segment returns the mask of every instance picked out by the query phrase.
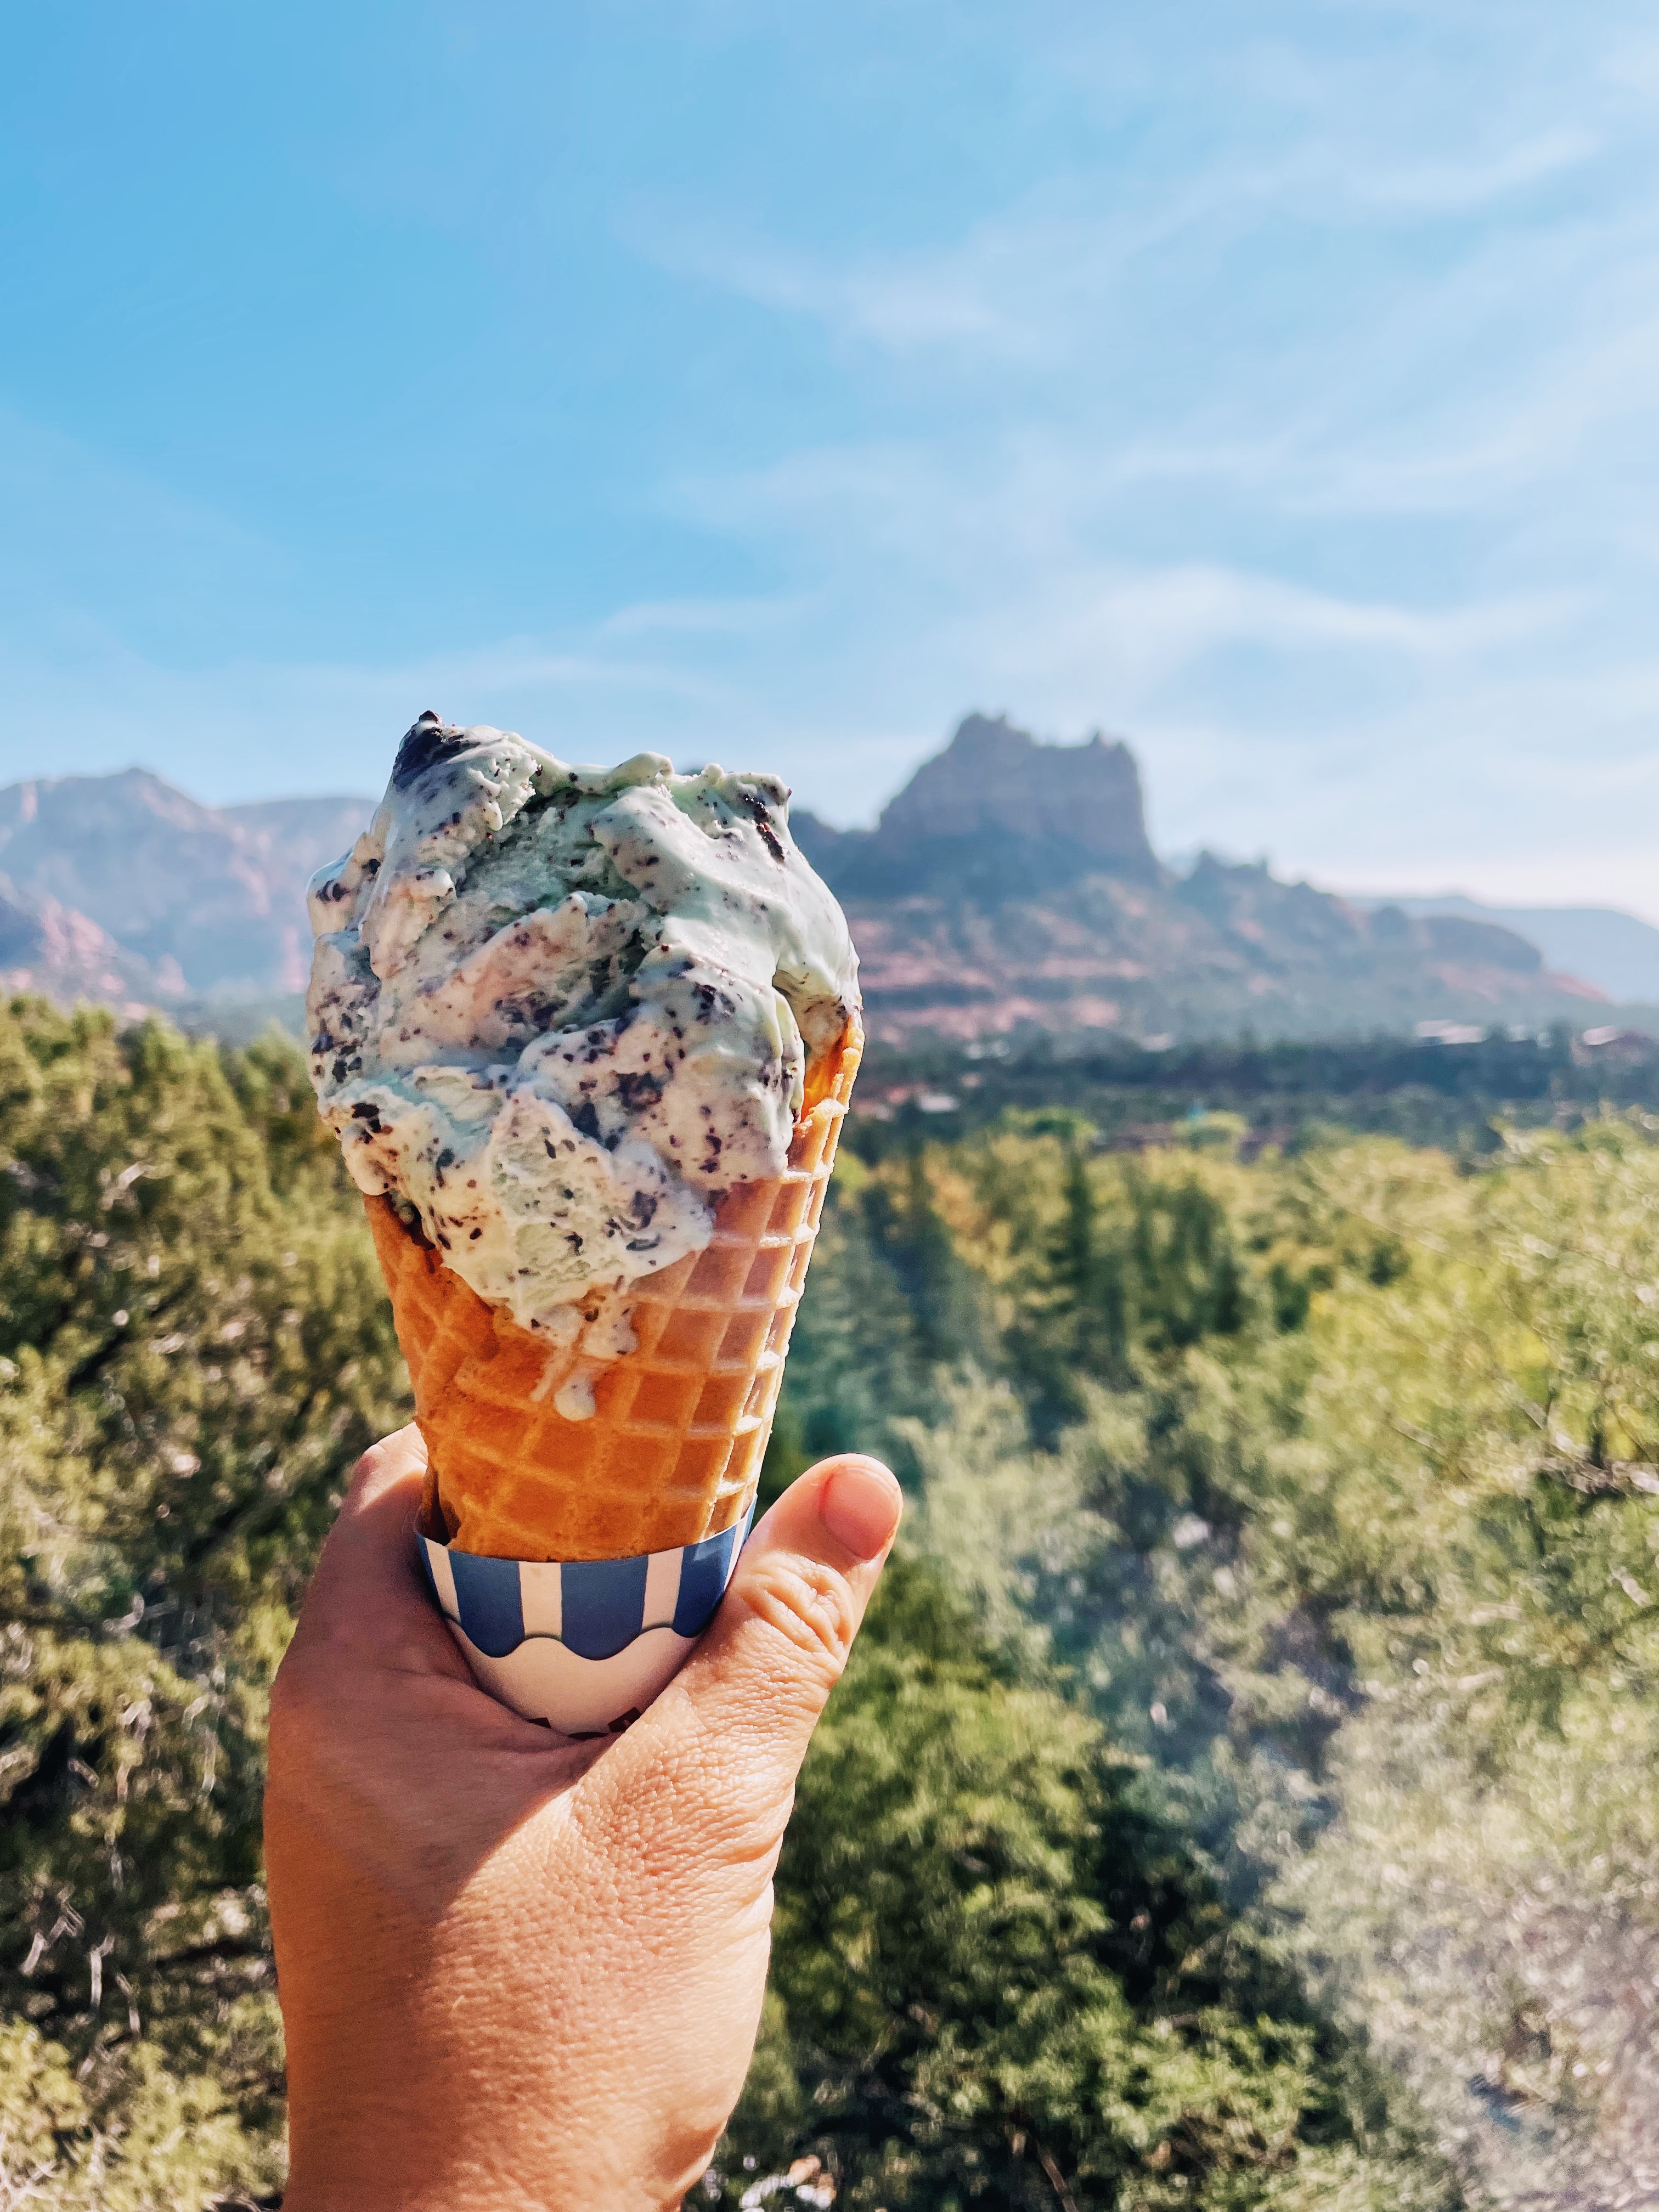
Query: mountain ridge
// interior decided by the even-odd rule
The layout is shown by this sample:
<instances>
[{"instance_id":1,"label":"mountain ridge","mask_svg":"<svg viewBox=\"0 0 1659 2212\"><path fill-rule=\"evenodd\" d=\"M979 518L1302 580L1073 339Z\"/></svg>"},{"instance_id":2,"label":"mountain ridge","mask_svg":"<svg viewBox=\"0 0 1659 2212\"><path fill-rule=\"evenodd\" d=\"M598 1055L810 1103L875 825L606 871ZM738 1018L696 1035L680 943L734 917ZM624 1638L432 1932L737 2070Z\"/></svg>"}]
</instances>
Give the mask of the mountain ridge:
<instances>
[{"instance_id":1,"label":"mountain ridge","mask_svg":"<svg viewBox=\"0 0 1659 2212\"><path fill-rule=\"evenodd\" d=\"M1455 892L1436 895L1349 894L1351 903L1370 908L1394 903L1411 915L1458 916L1495 922L1537 943L1550 967L1581 975L1618 1003L1659 1003L1659 927L1620 908L1593 906L1519 906L1482 901Z\"/></svg>"},{"instance_id":2,"label":"mountain ridge","mask_svg":"<svg viewBox=\"0 0 1659 2212\"><path fill-rule=\"evenodd\" d=\"M868 1028L876 1041L902 1046L927 1034L961 1042L1026 1030L1168 1041L1238 1033L1332 1036L1474 1018L1516 1024L1578 1018L1605 1000L1593 985L1552 969L1535 943L1494 919L1354 901L1206 853L1183 877L1160 862L1147 836L1139 763L1126 742L1096 732L1079 744L1043 744L1005 716L971 713L888 804L873 830L836 830L802 808L791 812L796 841L844 903L862 962ZM295 1003L310 962L303 888L316 867L338 857L374 812L374 799L338 794L209 808L146 769L111 776L34 778L0 789L0 977L11 988L118 1004L236 1009Z\"/></svg>"}]
</instances>

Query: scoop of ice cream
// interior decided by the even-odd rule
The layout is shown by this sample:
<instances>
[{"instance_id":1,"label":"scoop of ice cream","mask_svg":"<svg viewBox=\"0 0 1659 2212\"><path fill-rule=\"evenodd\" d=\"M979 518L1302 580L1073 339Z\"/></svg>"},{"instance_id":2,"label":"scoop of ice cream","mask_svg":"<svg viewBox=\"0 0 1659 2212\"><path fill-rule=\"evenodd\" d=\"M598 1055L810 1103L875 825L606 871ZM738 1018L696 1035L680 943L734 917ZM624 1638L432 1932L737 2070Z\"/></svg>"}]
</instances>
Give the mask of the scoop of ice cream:
<instances>
[{"instance_id":1,"label":"scoop of ice cream","mask_svg":"<svg viewBox=\"0 0 1659 2212\"><path fill-rule=\"evenodd\" d=\"M782 1171L811 1059L835 1047L857 1001L856 962L844 917L789 837L787 787L775 778L706 769L678 775L664 757L645 752L612 769L567 766L512 732L447 726L428 713L404 736L383 804L348 856L313 878L309 897L316 944L307 1007L319 1103L359 1187L413 1207L423 1232L477 1293L556 1342L573 1341L584 1325L579 1306L703 1246L713 1231L712 1201L732 1185Z\"/></svg>"}]
</instances>

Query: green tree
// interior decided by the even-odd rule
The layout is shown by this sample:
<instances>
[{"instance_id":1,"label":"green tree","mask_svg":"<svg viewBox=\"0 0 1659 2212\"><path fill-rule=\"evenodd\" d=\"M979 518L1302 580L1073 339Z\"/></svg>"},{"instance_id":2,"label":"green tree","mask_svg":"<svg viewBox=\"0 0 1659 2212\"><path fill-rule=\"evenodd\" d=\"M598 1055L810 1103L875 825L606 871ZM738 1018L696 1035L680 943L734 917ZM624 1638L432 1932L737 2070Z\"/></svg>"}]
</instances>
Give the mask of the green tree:
<instances>
[{"instance_id":1,"label":"green tree","mask_svg":"<svg viewBox=\"0 0 1659 2212\"><path fill-rule=\"evenodd\" d=\"M769 1483L831 1449L872 1448L896 1459L914 1492L911 1534L807 1764L781 1869L774 1987L751 2081L708 2196L862 2206L1426 2207L1569 2191L1593 2172L1614 2197L1653 2167L1659 2045L1639 1996L1659 1967L1659 1144L1639 1113L1445 1152L1333 1133L1243 1167L1218 1141L1112 1155L1066 1105L946 1145L909 1141L838 1174L793 1344ZM0 2198L81 2211L277 2201L282 2077L256 1844L266 1689L346 1469L363 1443L404 1416L404 1378L358 1202L316 1121L300 1055L277 1040L232 1052L19 1001L0 1017Z\"/></svg>"},{"instance_id":2,"label":"green tree","mask_svg":"<svg viewBox=\"0 0 1659 2212\"><path fill-rule=\"evenodd\" d=\"M854 1156L844 1156L832 1181L791 1350L763 1484L766 1502L815 1460L838 1451L868 1451L890 1461L904 1479L914 1475L914 1462L896 1425L906 1418L927 1413L936 1404L933 1360L885 1243L890 1223L884 1200L872 1200L868 1176Z\"/></svg>"},{"instance_id":3,"label":"green tree","mask_svg":"<svg viewBox=\"0 0 1659 2212\"><path fill-rule=\"evenodd\" d=\"M931 1364L973 1359L986 1346L986 1318L976 1272L960 1249L935 1201L925 1151L918 1143L906 1154L899 1171L870 1182L861 1197L871 1239L891 1271L909 1314L918 1356Z\"/></svg>"},{"instance_id":4,"label":"green tree","mask_svg":"<svg viewBox=\"0 0 1659 2212\"><path fill-rule=\"evenodd\" d=\"M1311 1987L1417 2090L1459 2154L1476 2201L1564 2201L1589 2172L1613 2196L1639 2187L1658 2150L1645 2087L1659 2062L1653 2030L1613 1996L1659 1969L1659 1145L1640 1116L1593 1121L1576 1133L1512 1133L1483 1166L1382 1142L1319 1146L1297 1159L1208 1177L1243 1267L1266 1281L1277 1268L1306 1290L1299 1326L1285 1331L1262 1312L1146 1363L1133 1391L1095 1394L1052 1452L1032 1450L1011 1395L994 1419L970 1391L918 1443L927 1539L1031 1679L1050 1678L1150 1763L1143 1787L1220 1883L1231 1911L1304 1963Z\"/></svg>"},{"instance_id":5,"label":"green tree","mask_svg":"<svg viewBox=\"0 0 1659 2212\"><path fill-rule=\"evenodd\" d=\"M896 1561L807 1764L780 1869L773 1994L762 2055L708 2188L728 2203L773 2176L824 2177L848 2208L1115 2208L1303 2206L1451 2207L1458 2196L1432 2154L1390 2118L1387 2096L1358 2045L1321 2021L1284 1968L1238 1927L1183 1843L1139 1797L1135 1764L1113 1751L1098 1727L1047 1691L1018 1686L932 1571Z\"/></svg>"},{"instance_id":6,"label":"green tree","mask_svg":"<svg viewBox=\"0 0 1659 2212\"><path fill-rule=\"evenodd\" d=\"M0 1013L0 2010L15 2024L0 2046L0 2106L53 2116L49 2131L6 2133L7 2181L58 2204L122 2208L204 2203L218 2191L273 2189L280 2175L281 2059L260 1885L258 1832L265 1691L346 1470L366 1443L404 1415L404 1377L367 1233L331 1147L318 1143L302 1062L290 1047L269 1045L230 1061L156 1024L118 1036L108 1017L17 1002Z\"/></svg>"}]
</instances>

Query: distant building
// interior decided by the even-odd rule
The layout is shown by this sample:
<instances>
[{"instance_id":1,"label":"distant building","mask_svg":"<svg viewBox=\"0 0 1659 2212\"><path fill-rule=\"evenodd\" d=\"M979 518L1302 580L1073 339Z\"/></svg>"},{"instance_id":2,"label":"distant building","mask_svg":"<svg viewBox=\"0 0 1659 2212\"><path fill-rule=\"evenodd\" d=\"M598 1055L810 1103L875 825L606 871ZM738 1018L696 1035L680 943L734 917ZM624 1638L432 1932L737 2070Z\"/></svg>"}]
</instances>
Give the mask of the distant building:
<instances>
[{"instance_id":1,"label":"distant building","mask_svg":"<svg viewBox=\"0 0 1659 2212\"><path fill-rule=\"evenodd\" d=\"M1577 1065L1644 1066L1659 1055L1659 1038L1644 1031L1612 1025L1600 1025L1585 1030L1574 1042L1573 1057Z\"/></svg>"},{"instance_id":2,"label":"distant building","mask_svg":"<svg viewBox=\"0 0 1659 2212\"><path fill-rule=\"evenodd\" d=\"M1487 1031L1484 1026L1462 1024L1443 1019L1428 1019L1415 1024L1415 1035L1419 1043L1440 1045L1467 1045L1481 1043L1486 1040Z\"/></svg>"}]
</instances>

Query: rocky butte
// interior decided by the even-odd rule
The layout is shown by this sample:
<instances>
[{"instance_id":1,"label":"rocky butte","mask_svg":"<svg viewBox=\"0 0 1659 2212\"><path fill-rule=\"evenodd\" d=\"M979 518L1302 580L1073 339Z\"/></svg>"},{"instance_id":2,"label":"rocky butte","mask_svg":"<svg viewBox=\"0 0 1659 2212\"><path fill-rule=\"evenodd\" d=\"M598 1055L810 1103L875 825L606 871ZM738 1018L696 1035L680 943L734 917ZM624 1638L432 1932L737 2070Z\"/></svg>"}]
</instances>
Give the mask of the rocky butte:
<instances>
[{"instance_id":1,"label":"rocky butte","mask_svg":"<svg viewBox=\"0 0 1659 2212\"><path fill-rule=\"evenodd\" d=\"M1164 873L1146 837L1139 769L1128 746L1096 735L1079 746L1042 745L1004 720L969 714L944 752L924 763L884 811L874 832L835 833L810 817L794 817L798 840L846 897L907 898L921 890L1002 901L1038 884L1102 873L1131 884L1157 884Z\"/></svg>"},{"instance_id":2,"label":"rocky butte","mask_svg":"<svg viewBox=\"0 0 1659 2212\"><path fill-rule=\"evenodd\" d=\"M1025 1030L1118 1032L1131 1037L1232 1035L1302 1036L1409 1028L1418 1021L1460 1014L1528 1022L1578 1017L1602 994L1572 978L1548 973L1536 947L1506 928L1458 917L1412 917L1393 905L1366 912L1330 894L1206 854L1184 878L1160 864L1147 838L1139 769L1128 746L1097 734L1080 745L1045 744L1004 718L972 714L886 807L873 831L836 831L799 809L791 817L798 841L847 906L860 951L869 1024L877 1039L902 1044L925 1033L963 1041Z\"/></svg>"}]
</instances>

